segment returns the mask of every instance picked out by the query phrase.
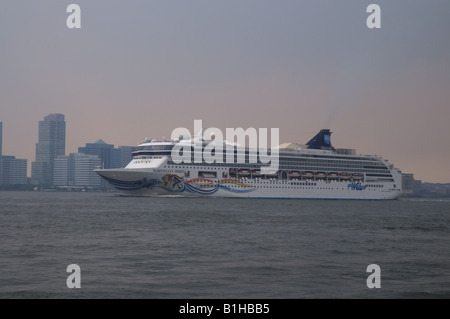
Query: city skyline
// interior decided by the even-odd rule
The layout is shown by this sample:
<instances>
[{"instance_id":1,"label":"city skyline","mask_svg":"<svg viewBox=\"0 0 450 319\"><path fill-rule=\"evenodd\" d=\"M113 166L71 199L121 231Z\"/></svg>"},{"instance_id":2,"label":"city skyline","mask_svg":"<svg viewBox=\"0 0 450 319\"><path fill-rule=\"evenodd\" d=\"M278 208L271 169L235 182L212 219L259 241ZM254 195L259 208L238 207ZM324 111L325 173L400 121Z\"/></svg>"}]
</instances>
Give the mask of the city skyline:
<instances>
[{"instance_id":1,"label":"city skyline","mask_svg":"<svg viewBox=\"0 0 450 319\"><path fill-rule=\"evenodd\" d=\"M354 148L359 154L379 154L406 173L413 173L415 178L428 182L450 183L450 125L450 40L446 33L450 28L448 1L423 2L419 1L375 1L381 8L381 29L371 30L366 27L366 4L359 1L285 1L223 1L159 2L77 1L81 8L82 24L80 30L70 30L65 26L67 4L44 0L37 3L6 2L0 13L0 40L5 44L0 56L2 61L0 77L0 114L3 125L3 153L28 159L28 166L35 160L34 147L37 142L38 121L49 113L65 113L67 125L66 153L76 152L78 147L101 139L115 145L137 145L146 138L169 138L173 129L184 126L192 131L194 119L202 119L207 127L217 127L224 131L228 127L280 128L280 142L306 143L319 129L327 128L333 132L332 143L337 148Z\"/></svg>"},{"instance_id":2,"label":"city skyline","mask_svg":"<svg viewBox=\"0 0 450 319\"><path fill-rule=\"evenodd\" d=\"M90 143L85 143L85 146L79 146L77 152L70 152L66 154L60 154L55 157L54 161L63 159L67 160L73 156L77 156L85 160L89 158L89 161L95 157L98 161L91 167L114 168L124 167L131 161L131 153L136 150L136 146L119 146L115 149L115 144L109 144L99 138L96 142ZM43 118L46 119L58 117L65 119L64 114L49 114ZM413 179L422 182L419 178L414 178L414 172L408 172L402 171L403 174L409 176ZM2 136L2 122L0 122L0 139ZM56 186L66 186L61 184L53 182L52 184ZM25 161L25 167L27 159L18 159L18 161ZM14 156L8 156L10 159L14 158ZM442 182L442 184L446 184L450 182ZM107 185L102 182L102 186ZM300 146L304 144L296 144ZM94 173L96 181L97 177ZM37 148L35 153L38 153ZM22 183L25 184L26 180ZM430 181L422 181L425 182L430 182ZM45 121L39 121L40 123ZM281 146L284 143L280 143ZM1 152L0 157L1 159Z\"/></svg>"}]
</instances>

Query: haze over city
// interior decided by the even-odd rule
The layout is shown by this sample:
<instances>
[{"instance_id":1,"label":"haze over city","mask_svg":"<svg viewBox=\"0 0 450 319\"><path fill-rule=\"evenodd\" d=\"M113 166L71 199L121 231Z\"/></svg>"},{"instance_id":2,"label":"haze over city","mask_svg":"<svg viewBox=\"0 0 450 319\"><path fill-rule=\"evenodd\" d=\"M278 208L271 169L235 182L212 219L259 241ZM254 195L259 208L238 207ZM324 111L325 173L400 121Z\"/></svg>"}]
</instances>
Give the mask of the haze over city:
<instances>
[{"instance_id":1,"label":"haze over city","mask_svg":"<svg viewBox=\"0 0 450 319\"><path fill-rule=\"evenodd\" d=\"M3 153L34 161L39 122L49 113L63 113L67 124L66 153L76 152L79 147L99 139L115 145L136 145L146 138L169 138L173 129L180 127L193 128L194 120L201 119L209 127L280 128L280 142L305 143L322 128L331 128L333 147L355 148L358 153L382 155L404 172L424 181L450 183L450 40L448 36L450 1L373 1L381 6L381 29L368 29L366 23L368 1L276 1L272 0L218 1L75 1L81 8L81 29L68 29L66 8L72 2L43 0L38 2L8 1L0 5L0 120L3 124Z\"/></svg>"}]
</instances>

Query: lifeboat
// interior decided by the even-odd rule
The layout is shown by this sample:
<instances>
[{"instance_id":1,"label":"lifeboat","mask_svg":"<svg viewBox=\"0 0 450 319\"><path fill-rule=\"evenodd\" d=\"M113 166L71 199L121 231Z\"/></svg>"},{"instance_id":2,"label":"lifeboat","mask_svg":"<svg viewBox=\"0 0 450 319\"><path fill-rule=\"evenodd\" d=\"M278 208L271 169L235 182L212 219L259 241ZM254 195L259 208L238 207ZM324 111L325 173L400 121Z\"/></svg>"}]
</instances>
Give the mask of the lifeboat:
<instances>
[{"instance_id":1,"label":"lifeboat","mask_svg":"<svg viewBox=\"0 0 450 319\"><path fill-rule=\"evenodd\" d=\"M321 178L325 178L326 177L326 173L324 172L316 172L315 175L315 177L321 179Z\"/></svg>"},{"instance_id":2,"label":"lifeboat","mask_svg":"<svg viewBox=\"0 0 450 319\"><path fill-rule=\"evenodd\" d=\"M314 173L312 172L303 172L302 176L305 178L312 178L314 175Z\"/></svg>"},{"instance_id":3,"label":"lifeboat","mask_svg":"<svg viewBox=\"0 0 450 319\"><path fill-rule=\"evenodd\" d=\"M253 176L257 177L262 175L260 171L261 170L253 170L252 173Z\"/></svg>"},{"instance_id":4,"label":"lifeboat","mask_svg":"<svg viewBox=\"0 0 450 319\"><path fill-rule=\"evenodd\" d=\"M298 171L291 171L290 170L289 175L292 179L292 177L296 178L294 177L300 177L301 175L302 174Z\"/></svg>"},{"instance_id":5,"label":"lifeboat","mask_svg":"<svg viewBox=\"0 0 450 319\"><path fill-rule=\"evenodd\" d=\"M229 172L230 177L231 176L235 176L236 174L236 170L234 169L230 169Z\"/></svg>"},{"instance_id":6,"label":"lifeboat","mask_svg":"<svg viewBox=\"0 0 450 319\"><path fill-rule=\"evenodd\" d=\"M328 178L331 179L337 179L339 176L339 174L335 172L332 172L328 173Z\"/></svg>"},{"instance_id":7,"label":"lifeboat","mask_svg":"<svg viewBox=\"0 0 450 319\"><path fill-rule=\"evenodd\" d=\"M354 173L352 176L354 180L362 180L364 176L362 173Z\"/></svg>"},{"instance_id":8,"label":"lifeboat","mask_svg":"<svg viewBox=\"0 0 450 319\"><path fill-rule=\"evenodd\" d=\"M352 176L352 174L348 173L341 173L340 175L339 173L339 176L342 180L346 180L351 178Z\"/></svg>"},{"instance_id":9,"label":"lifeboat","mask_svg":"<svg viewBox=\"0 0 450 319\"><path fill-rule=\"evenodd\" d=\"M237 174L241 176L246 176L250 175L250 170L246 169L240 169L242 170L238 170Z\"/></svg>"}]
</instances>

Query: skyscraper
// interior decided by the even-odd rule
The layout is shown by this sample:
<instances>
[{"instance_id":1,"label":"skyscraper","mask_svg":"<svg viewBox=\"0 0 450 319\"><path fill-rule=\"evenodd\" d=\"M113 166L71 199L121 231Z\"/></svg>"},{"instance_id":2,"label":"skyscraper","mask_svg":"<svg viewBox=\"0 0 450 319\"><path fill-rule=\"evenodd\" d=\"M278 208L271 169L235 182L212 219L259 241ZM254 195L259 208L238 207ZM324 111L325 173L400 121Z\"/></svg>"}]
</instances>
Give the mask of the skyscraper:
<instances>
[{"instance_id":1,"label":"skyscraper","mask_svg":"<svg viewBox=\"0 0 450 319\"><path fill-rule=\"evenodd\" d=\"M36 161L32 163L32 183L37 184L51 185L53 182L53 173L54 159L60 155L65 155L66 123L63 114L50 114L44 117L44 120L39 122L39 135L38 142L36 145Z\"/></svg>"}]
</instances>

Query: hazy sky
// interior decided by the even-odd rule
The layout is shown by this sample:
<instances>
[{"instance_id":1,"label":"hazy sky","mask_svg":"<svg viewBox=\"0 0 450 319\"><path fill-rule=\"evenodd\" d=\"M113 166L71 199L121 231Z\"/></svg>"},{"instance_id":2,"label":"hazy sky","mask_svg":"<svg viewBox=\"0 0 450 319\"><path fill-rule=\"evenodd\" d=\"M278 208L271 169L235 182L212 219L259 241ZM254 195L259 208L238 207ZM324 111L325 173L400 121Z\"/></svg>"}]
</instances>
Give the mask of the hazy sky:
<instances>
[{"instance_id":1,"label":"hazy sky","mask_svg":"<svg viewBox=\"0 0 450 319\"><path fill-rule=\"evenodd\" d=\"M432 182L450 182L450 1L308 0L214 0L80 1L45 0L35 1L2 0L0 7L0 119L3 123L3 153L34 161L39 122L49 113L64 113L67 124L66 153L76 152L79 146L101 139L116 145L135 145L147 138L169 137L175 127L186 127L192 130L195 119L203 119L207 127L280 128L280 142L306 143L319 129L332 129L332 144L339 148L356 148L358 153L383 155L404 172L413 173L417 179ZM68 29L66 8L71 2L81 6L81 29ZM381 29L368 29L366 8L372 2L381 6Z\"/></svg>"}]
</instances>

